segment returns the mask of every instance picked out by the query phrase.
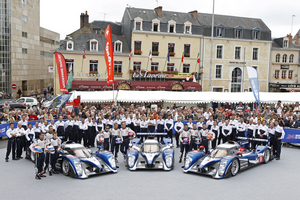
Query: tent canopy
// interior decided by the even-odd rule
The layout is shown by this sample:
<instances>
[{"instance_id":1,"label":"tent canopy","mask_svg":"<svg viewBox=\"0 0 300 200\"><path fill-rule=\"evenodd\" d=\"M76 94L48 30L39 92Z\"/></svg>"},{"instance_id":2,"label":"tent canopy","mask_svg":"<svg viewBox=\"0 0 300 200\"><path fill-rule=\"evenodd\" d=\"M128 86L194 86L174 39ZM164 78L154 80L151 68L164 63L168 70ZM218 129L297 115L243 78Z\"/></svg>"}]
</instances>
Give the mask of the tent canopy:
<instances>
[{"instance_id":1,"label":"tent canopy","mask_svg":"<svg viewBox=\"0 0 300 200\"><path fill-rule=\"evenodd\" d=\"M73 101L73 99L77 98L78 94L81 98L81 102L86 103L91 103L108 102L112 102L113 100L113 92L114 94L114 99L116 99L117 95L117 91L80 91L73 91L71 96L70 101Z\"/></svg>"}]
</instances>

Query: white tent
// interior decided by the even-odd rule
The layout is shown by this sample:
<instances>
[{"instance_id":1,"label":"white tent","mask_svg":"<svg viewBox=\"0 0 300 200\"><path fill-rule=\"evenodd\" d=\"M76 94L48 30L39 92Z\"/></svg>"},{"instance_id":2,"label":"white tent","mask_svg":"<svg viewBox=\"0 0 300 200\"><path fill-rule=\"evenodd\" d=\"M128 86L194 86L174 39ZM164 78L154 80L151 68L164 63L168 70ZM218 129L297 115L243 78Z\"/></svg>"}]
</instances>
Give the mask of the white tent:
<instances>
[{"instance_id":1,"label":"white tent","mask_svg":"<svg viewBox=\"0 0 300 200\"><path fill-rule=\"evenodd\" d=\"M70 101L73 101L79 94L81 97L81 102L86 103L91 103L108 102L112 102L113 100L113 91L73 91L71 96ZM114 99L116 100L117 95L117 91L114 91Z\"/></svg>"},{"instance_id":2,"label":"white tent","mask_svg":"<svg viewBox=\"0 0 300 200\"><path fill-rule=\"evenodd\" d=\"M125 102L130 103L137 102L135 103L148 102L159 102L163 101L164 97L164 91L136 91L120 90L118 93L117 101L120 102Z\"/></svg>"}]
</instances>

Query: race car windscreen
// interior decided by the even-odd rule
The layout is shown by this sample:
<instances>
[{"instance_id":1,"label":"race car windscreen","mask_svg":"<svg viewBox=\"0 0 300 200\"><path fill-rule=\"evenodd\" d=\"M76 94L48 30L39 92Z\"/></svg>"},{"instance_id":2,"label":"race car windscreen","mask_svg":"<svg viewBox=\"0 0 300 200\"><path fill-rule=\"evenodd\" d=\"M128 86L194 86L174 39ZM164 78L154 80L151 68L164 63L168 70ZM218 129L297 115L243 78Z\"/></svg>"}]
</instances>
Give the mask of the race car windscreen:
<instances>
[{"instance_id":1,"label":"race car windscreen","mask_svg":"<svg viewBox=\"0 0 300 200\"><path fill-rule=\"evenodd\" d=\"M143 147L142 151L145 153L155 153L160 151L159 148L160 147L156 144L144 144Z\"/></svg>"},{"instance_id":2,"label":"race car windscreen","mask_svg":"<svg viewBox=\"0 0 300 200\"><path fill-rule=\"evenodd\" d=\"M223 149L215 149L210 153L210 157L213 158L222 158L228 155L227 151Z\"/></svg>"},{"instance_id":3,"label":"race car windscreen","mask_svg":"<svg viewBox=\"0 0 300 200\"><path fill-rule=\"evenodd\" d=\"M75 156L79 158L90 158L92 156L88 150L84 148L79 148L81 149L74 149L73 151Z\"/></svg>"}]
</instances>

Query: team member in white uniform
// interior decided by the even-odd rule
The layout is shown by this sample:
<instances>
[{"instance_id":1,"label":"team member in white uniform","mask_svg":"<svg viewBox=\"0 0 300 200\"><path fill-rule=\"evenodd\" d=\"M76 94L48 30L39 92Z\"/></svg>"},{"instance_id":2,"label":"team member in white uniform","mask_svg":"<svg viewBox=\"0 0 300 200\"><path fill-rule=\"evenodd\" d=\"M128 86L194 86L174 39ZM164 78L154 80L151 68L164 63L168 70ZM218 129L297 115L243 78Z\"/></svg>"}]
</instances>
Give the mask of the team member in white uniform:
<instances>
[{"instance_id":1,"label":"team member in white uniform","mask_svg":"<svg viewBox=\"0 0 300 200\"><path fill-rule=\"evenodd\" d=\"M227 125L225 124L225 120L226 119L222 118L221 122L218 123L219 129L219 134L220 132L218 140L218 146L221 142L221 139L223 144L224 142L225 138L224 140L223 130L223 126Z\"/></svg>"},{"instance_id":2,"label":"team member in white uniform","mask_svg":"<svg viewBox=\"0 0 300 200\"><path fill-rule=\"evenodd\" d=\"M219 128L217 124L217 121L214 121L214 123L212 127L211 128L211 132L213 132L215 136L215 137L211 139L211 144L213 150L216 146L217 140L218 137L219 139L220 131L219 133Z\"/></svg>"},{"instance_id":3,"label":"team member in white uniform","mask_svg":"<svg viewBox=\"0 0 300 200\"><path fill-rule=\"evenodd\" d=\"M213 125L214 121L213 120L213 116L210 116L208 121L206 123L206 128L209 130L211 130L211 128Z\"/></svg>"},{"instance_id":4,"label":"team member in white uniform","mask_svg":"<svg viewBox=\"0 0 300 200\"><path fill-rule=\"evenodd\" d=\"M247 137L250 138L254 138L255 136L256 128L257 126L253 123L253 119L250 119L249 123L247 127ZM251 148L254 149L255 147L255 141L251 141Z\"/></svg>"},{"instance_id":5,"label":"team member in white uniform","mask_svg":"<svg viewBox=\"0 0 300 200\"><path fill-rule=\"evenodd\" d=\"M256 138L263 139L267 139L268 137L268 126L266 124L266 120L263 120L262 125L261 123L258 127L257 135L256 133ZM257 142L258 145L266 145L266 143L264 142Z\"/></svg>"},{"instance_id":6,"label":"team member in white uniform","mask_svg":"<svg viewBox=\"0 0 300 200\"><path fill-rule=\"evenodd\" d=\"M53 146L55 150L54 154L51 155L50 166L51 164L51 171L49 171L49 174L51 177L52 173L55 174L59 174L59 173L56 168L55 165L57 161L59 153L59 152L61 149L61 140L57 137L57 133L55 132L53 132L53 137L48 140L48 145L49 145Z\"/></svg>"},{"instance_id":7,"label":"team member in white uniform","mask_svg":"<svg viewBox=\"0 0 300 200\"><path fill-rule=\"evenodd\" d=\"M189 151L189 149L191 138L191 134L189 129L188 128L188 124L186 124L184 125L184 129L181 133L179 137L180 143L180 147L181 147L180 151L181 153L179 161L180 164L182 161L183 154L185 151L184 160L185 160L187 152Z\"/></svg>"},{"instance_id":8,"label":"team member in white uniform","mask_svg":"<svg viewBox=\"0 0 300 200\"><path fill-rule=\"evenodd\" d=\"M177 148L179 148L179 136L182 132L184 128L184 126L182 122L181 121L181 117L178 117L178 121L175 123L174 127L175 131L176 147Z\"/></svg>"},{"instance_id":9,"label":"team member in white uniform","mask_svg":"<svg viewBox=\"0 0 300 200\"><path fill-rule=\"evenodd\" d=\"M56 128L58 136L61 137L65 137L64 126L64 124L63 120L62 122L63 118L62 116L59 116L59 120L54 124Z\"/></svg>"},{"instance_id":10,"label":"team member in white uniform","mask_svg":"<svg viewBox=\"0 0 300 200\"><path fill-rule=\"evenodd\" d=\"M272 147L273 151L273 155L276 155L276 147L275 132L275 126L274 128L275 124L272 122L271 121L270 126L268 129L268 134L270 138L270 147Z\"/></svg>"},{"instance_id":11,"label":"team member in white uniform","mask_svg":"<svg viewBox=\"0 0 300 200\"><path fill-rule=\"evenodd\" d=\"M171 115L169 114L167 119L165 121L165 128L167 132L167 135L170 139L171 137L171 143L173 143L173 131L172 133L173 125L173 119L171 119Z\"/></svg>"},{"instance_id":12,"label":"team member in white uniform","mask_svg":"<svg viewBox=\"0 0 300 200\"><path fill-rule=\"evenodd\" d=\"M189 130L193 129L193 125L192 118L189 118L188 121L187 125L188 123L188 126Z\"/></svg>"},{"instance_id":13,"label":"team member in white uniform","mask_svg":"<svg viewBox=\"0 0 300 200\"><path fill-rule=\"evenodd\" d=\"M206 154L208 153L209 147L208 149L208 144L209 140L214 139L215 137L214 133L210 131L210 130L206 128L206 123L203 124L203 128L200 132L200 133L202 137L202 143L205 149Z\"/></svg>"},{"instance_id":14,"label":"team member in white uniform","mask_svg":"<svg viewBox=\"0 0 300 200\"><path fill-rule=\"evenodd\" d=\"M87 146L87 132L88 128L87 123L86 123L84 118L82 118L80 123L79 124L79 134L77 143L81 144L82 142L82 138L83 140L84 146Z\"/></svg>"},{"instance_id":15,"label":"team member in white uniform","mask_svg":"<svg viewBox=\"0 0 300 200\"><path fill-rule=\"evenodd\" d=\"M229 125L229 121L227 120L225 120L225 125L223 125L222 129L223 139L224 139L223 143L225 143L230 139L230 135L232 131L232 127Z\"/></svg>"},{"instance_id":16,"label":"team member in white uniform","mask_svg":"<svg viewBox=\"0 0 300 200\"><path fill-rule=\"evenodd\" d=\"M131 128L127 127L126 128L126 123L124 122L122 122L120 132L121 137L122 135L123 141L124 142L122 142L120 151L123 153L124 160L126 159L127 151L127 150L129 147L129 140L128 135L129 133L133 133L134 136L132 137L135 137L135 133Z\"/></svg>"},{"instance_id":17,"label":"team member in white uniform","mask_svg":"<svg viewBox=\"0 0 300 200\"><path fill-rule=\"evenodd\" d=\"M148 119L147 121L145 115L144 117L143 115L142 120L140 124L141 133L147 133L148 125ZM143 139L148 137L144 136L141 136L141 142L143 142Z\"/></svg>"},{"instance_id":18,"label":"team member in white uniform","mask_svg":"<svg viewBox=\"0 0 300 200\"><path fill-rule=\"evenodd\" d=\"M113 129L110 129L110 133L112 137L111 144L111 152L115 155L115 159L117 163L118 162L117 158L118 158L119 147L120 145L119 141L123 142L123 139L119 129L118 128L118 124L115 124Z\"/></svg>"},{"instance_id":19,"label":"team member in white uniform","mask_svg":"<svg viewBox=\"0 0 300 200\"><path fill-rule=\"evenodd\" d=\"M73 129L74 119L73 121L70 115L67 116L67 121L64 122L65 137L65 141L71 140L72 137L73 139Z\"/></svg>"},{"instance_id":20,"label":"team member in white uniform","mask_svg":"<svg viewBox=\"0 0 300 200\"><path fill-rule=\"evenodd\" d=\"M197 129L199 132L202 128L203 122L204 121L203 117L200 117L199 120L199 122L197 122Z\"/></svg>"},{"instance_id":21,"label":"team member in white uniform","mask_svg":"<svg viewBox=\"0 0 300 200\"><path fill-rule=\"evenodd\" d=\"M276 149L276 160L280 160L281 148L281 140L284 139L285 133L282 127L280 126L279 125L279 121L277 120L275 120L275 133Z\"/></svg>"},{"instance_id":22,"label":"team member in white uniform","mask_svg":"<svg viewBox=\"0 0 300 200\"><path fill-rule=\"evenodd\" d=\"M237 127L237 136L240 137L245 137L246 125L244 122L244 118L242 116L240 119L240 122L238 122Z\"/></svg>"},{"instance_id":23,"label":"team member in white uniform","mask_svg":"<svg viewBox=\"0 0 300 200\"><path fill-rule=\"evenodd\" d=\"M22 123L20 122L19 121L18 126L15 130L16 131L16 135L17 151L17 159L23 158L22 155L22 151L23 145L22 147L23 139L22 139L24 135L24 139L25 137L25 131L23 127L22 128Z\"/></svg>"},{"instance_id":24,"label":"team member in white uniform","mask_svg":"<svg viewBox=\"0 0 300 200\"><path fill-rule=\"evenodd\" d=\"M231 117L231 121L230 119L229 123L232 129L232 131L230 135L230 140L234 141L236 138L237 127L238 121L237 121L235 116L233 114Z\"/></svg>"},{"instance_id":25,"label":"team member in white uniform","mask_svg":"<svg viewBox=\"0 0 300 200\"><path fill-rule=\"evenodd\" d=\"M39 136L39 138L35 140L34 141L30 146L31 151L35 153L36 155L36 164L37 172L35 178L37 179L41 179L41 177L47 177L41 172L43 171L43 167L45 158L45 153L44 155L45 148L47 144L47 142L48 141L44 140L44 135L46 135L42 132ZM35 146L39 146L42 150L42 152L40 153L34 149Z\"/></svg>"},{"instance_id":26,"label":"team member in white uniform","mask_svg":"<svg viewBox=\"0 0 300 200\"><path fill-rule=\"evenodd\" d=\"M12 160L19 160L15 158L16 153L16 141L15 139L16 135L16 131L14 129L14 123L10 123L9 129L6 132L6 134L8 138L7 148L5 160L7 163L9 159L9 156L12 150Z\"/></svg>"},{"instance_id":27,"label":"team member in white uniform","mask_svg":"<svg viewBox=\"0 0 300 200\"><path fill-rule=\"evenodd\" d=\"M197 131L197 126L195 122L193 125L193 129L190 129L191 139L190 146L190 150L189 148L190 152L192 150L197 150L196 138L199 138L200 140L201 136L198 130Z\"/></svg>"},{"instance_id":28,"label":"team member in white uniform","mask_svg":"<svg viewBox=\"0 0 300 200\"><path fill-rule=\"evenodd\" d=\"M164 133L164 123L165 123L162 115L159 115L159 119L156 121L157 133ZM159 136L157 136L158 141L159 141L159 137L161 142L163 141L163 135Z\"/></svg>"}]
</instances>

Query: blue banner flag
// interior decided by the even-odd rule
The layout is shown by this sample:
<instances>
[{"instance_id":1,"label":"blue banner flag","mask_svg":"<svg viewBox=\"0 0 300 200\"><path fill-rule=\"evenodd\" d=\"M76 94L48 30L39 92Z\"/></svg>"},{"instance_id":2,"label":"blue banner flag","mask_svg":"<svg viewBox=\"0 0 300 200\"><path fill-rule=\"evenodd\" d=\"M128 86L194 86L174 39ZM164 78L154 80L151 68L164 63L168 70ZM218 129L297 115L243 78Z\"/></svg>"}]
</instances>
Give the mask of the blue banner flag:
<instances>
[{"instance_id":1,"label":"blue banner flag","mask_svg":"<svg viewBox=\"0 0 300 200\"><path fill-rule=\"evenodd\" d=\"M256 69L250 66L247 66L248 77L249 79L253 94L255 98L257 103L260 105L260 102L259 87L258 74Z\"/></svg>"}]
</instances>

